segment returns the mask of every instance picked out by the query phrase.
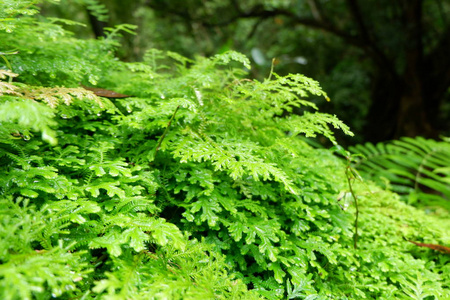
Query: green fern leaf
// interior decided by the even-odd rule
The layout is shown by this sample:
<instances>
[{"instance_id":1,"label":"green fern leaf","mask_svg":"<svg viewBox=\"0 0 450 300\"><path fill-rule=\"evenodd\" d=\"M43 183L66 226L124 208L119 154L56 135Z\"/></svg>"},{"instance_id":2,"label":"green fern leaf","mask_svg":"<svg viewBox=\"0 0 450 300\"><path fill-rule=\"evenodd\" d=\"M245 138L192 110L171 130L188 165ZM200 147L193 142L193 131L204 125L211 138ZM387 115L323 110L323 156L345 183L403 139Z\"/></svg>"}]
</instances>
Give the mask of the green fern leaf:
<instances>
[{"instance_id":1,"label":"green fern leaf","mask_svg":"<svg viewBox=\"0 0 450 300\"><path fill-rule=\"evenodd\" d=\"M362 173L366 177L372 179L381 184L380 176L389 180L393 190L403 194L417 193L426 194L426 190L443 195L447 200L450 199L450 187L448 184L449 180L446 172L440 172L440 170L445 170L450 163L450 144L444 141L440 142L439 141L427 140L419 137L417 138L406 138L388 143L380 143L375 146L369 143L364 145L358 145L350 149L355 153L363 153L366 158L358 159L355 165Z\"/></svg>"}]
</instances>

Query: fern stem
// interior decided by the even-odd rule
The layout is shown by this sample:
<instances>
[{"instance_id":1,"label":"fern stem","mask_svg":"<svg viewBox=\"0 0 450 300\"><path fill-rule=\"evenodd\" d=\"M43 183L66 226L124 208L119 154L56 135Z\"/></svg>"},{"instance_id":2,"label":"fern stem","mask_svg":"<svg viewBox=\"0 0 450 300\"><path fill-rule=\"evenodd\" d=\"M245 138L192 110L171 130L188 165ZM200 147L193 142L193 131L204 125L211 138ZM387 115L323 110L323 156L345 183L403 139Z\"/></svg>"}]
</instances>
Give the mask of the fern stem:
<instances>
[{"instance_id":1,"label":"fern stem","mask_svg":"<svg viewBox=\"0 0 450 300\"><path fill-rule=\"evenodd\" d=\"M269 82L271 80L274 68L274 63L275 65L276 58L273 58L272 61L270 73L268 78Z\"/></svg>"},{"instance_id":2,"label":"fern stem","mask_svg":"<svg viewBox=\"0 0 450 300\"><path fill-rule=\"evenodd\" d=\"M156 156L159 150L163 140L165 137L173 120L174 119L177 112L180 106L181 105L178 105L175 110L170 120L169 120L168 124L163 133L159 139L158 144L156 148L154 157L156 158Z\"/></svg>"},{"instance_id":3,"label":"fern stem","mask_svg":"<svg viewBox=\"0 0 450 300\"><path fill-rule=\"evenodd\" d=\"M350 167L347 167L346 171L346 175L349 187L350 192L353 198L354 198L355 206L355 218L354 225L355 231L353 236L354 248L355 249L357 249L358 235L358 224L359 212L358 199L355 193L354 192L353 187L351 181L353 179Z\"/></svg>"},{"instance_id":4,"label":"fern stem","mask_svg":"<svg viewBox=\"0 0 450 300\"><path fill-rule=\"evenodd\" d=\"M3 59L5 62L5 63L11 72L12 72L12 68L11 64L10 64L8 59L3 55L0 55L1 59L2 57ZM9 76L8 83L11 84L13 79L13 76Z\"/></svg>"},{"instance_id":5,"label":"fern stem","mask_svg":"<svg viewBox=\"0 0 450 300\"><path fill-rule=\"evenodd\" d=\"M420 165L418 167L415 176L414 189L416 192L421 189L419 189L419 181L422 176L421 176L423 168L424 170L425 168L425 163L427 162L428 158L432 156L435 152L437 152L436 150L432 150L432 151L426 154L421 161Z\"/></svg>"}]
</instances>

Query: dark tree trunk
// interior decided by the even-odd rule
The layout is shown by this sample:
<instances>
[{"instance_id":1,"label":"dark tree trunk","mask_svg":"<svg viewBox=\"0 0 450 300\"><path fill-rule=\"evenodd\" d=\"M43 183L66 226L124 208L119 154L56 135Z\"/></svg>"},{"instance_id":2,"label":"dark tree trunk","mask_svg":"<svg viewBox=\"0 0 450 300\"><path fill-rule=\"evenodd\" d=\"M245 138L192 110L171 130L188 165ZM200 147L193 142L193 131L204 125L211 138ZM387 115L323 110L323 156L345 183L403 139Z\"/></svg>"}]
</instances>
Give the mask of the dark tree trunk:
<instances>
[{"instance_id":1,"label":"dark tree trunk","mask_svg":"<svg viewBox=\"0 0 450 300\"><path fill-rule=\"evenodd\" d=\"M399 104L397 100L401 96L401 91L391 76L385 76L385 72L381 72L372 79L372 99L375 99L371 103L368 114L366 126L364 130L366 139L374 142L392 138L394 135L396 130L393 125L393 120L399 109Z\"/></svg>"},{"instance_id":2,"label":"dark tree trunk","mask_svg":"<svg viewBox=\"0 0 450 300\"><path fill-rule=\"evenodd\" d=\"M439 132L435 119L445 93L428 93L428 90L423 88L425 84L429 79L429 73L425 71L421 72L419 68L413 71L411 67L407 67L407 71L400 77L391 76L385 72L379 70L373 79L372 94L373 101L369 110L367 127L365 129L366 139L375 142L398 138L404 136L414 137L417 136L422 136L430 138L438 138ZM410 65L414 65L411 61Z\"/></svg>"},{"instance_id":3,"label":"dark tree trunk","mask_svg":"<svg viewBox=\"0 0 450 300\"><path fill-rule=\"evenodd\" d=\"M403 13L402 17L403 31L407 41L404 46L402 55L405 62L405 66L402 71L390 72L380 64L373 88L373 101L369 113L366 131L368 140L376 142L391 139L397 139L403 136L413 137L418 136L423 136L431 138L437 138L439 133L435 120L446 89L437 90L436 82L444 82L443 86L449 86L443 77L447 71L440 64L448 63L448 58L443 59L443 56L438 64L424 57L422 18L422 0L412 0L403 3ZM394 60L390 63L394 66ZM434 81L433 85L428 84Z\"/></svg>"},{"instance_id":4,"label":"dark tree trunk","mask_svg":"<svg viewBox=\"0 0 450 300\"><path fill-rule=\"evenodd\" d=\"M87 11L88 15L91 26L94 34L97 39L101 37L105 37L104 27L105 28L106 27L106 23L101 21L95 16L88 10Z\"/></svg>"}]
</instances>

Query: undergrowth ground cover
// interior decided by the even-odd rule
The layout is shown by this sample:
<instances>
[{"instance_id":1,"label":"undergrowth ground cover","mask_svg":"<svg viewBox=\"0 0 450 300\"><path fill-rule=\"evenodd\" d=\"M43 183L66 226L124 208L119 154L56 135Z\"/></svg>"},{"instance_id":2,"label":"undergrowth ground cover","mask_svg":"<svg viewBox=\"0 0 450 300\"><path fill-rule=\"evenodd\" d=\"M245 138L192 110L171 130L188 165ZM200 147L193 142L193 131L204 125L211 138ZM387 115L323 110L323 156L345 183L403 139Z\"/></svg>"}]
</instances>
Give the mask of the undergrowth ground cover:
<instances>
[{"instance_id":1,"label":"undergrowth ground cover","mask_svg":"<svg viewBox=\"0 0 450 300\"><path fill-rule=\"evenodd\" d=\"M450 282L449 256L407 241L449 246L449 226L439 218L407 204L394 191L361 178L352 165L353 156L338 146L332 130L339 130L351 135L351 130L335 116L318 112L315 104L307 100L308 94L327 97L317 82L301 75L280 76L272 72L263 82L248 79L249 61L243 54L228 52L208 58L200 57L192 60L171 52L148 50L143 62L124 63L114 57L119 32L133 30L127 25L111 28L107 37L100 40L82 40L75 38L60 24L75 25L71 21L39 17L35 1L5 1L0 4L0 167L0 293L2 299L318 299L448 299ZM307 140L321 134L336 145L331 149L312 147ZM104 93L81 86L106 88L121 94ZM295 107L303 108L303 115L288 114Z\"/></svg>"}]
</instances>

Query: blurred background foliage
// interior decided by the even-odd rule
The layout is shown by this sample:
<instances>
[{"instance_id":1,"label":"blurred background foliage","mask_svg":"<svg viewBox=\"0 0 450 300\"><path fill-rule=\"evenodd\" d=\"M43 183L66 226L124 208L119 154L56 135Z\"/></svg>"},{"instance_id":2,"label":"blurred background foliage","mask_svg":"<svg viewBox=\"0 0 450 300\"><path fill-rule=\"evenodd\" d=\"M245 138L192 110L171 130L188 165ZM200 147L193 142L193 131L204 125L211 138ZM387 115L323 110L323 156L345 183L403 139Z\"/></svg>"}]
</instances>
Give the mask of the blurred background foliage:
<instances>
[{"instance_id":1,"label":"blurred background foliage","mask_svg":"<svg viewBox=\"0 0 450 300\"><path fill-rule=\"evenodd\" d=\"M153 48L173 51L189 57L200 55L209 56L229 50L234 50L244 53L253 60L252 76L258 79L268 77L272 64L277 74L300 73L318 80L330 96L331 103L319 98L315 100L322 111L335 114L351 127L356 134L353 138L341 136L339 141L343 144L354 144L367 141L376 142L398 138L402 136L436 138L450 135L450 38L450 2L442 0L335 0L250 0L246 1L228 0L140 0L130 1L108 0L62 0L62 5L45 4L43 8L44 15L78 20L91 26L71 28L79 37L93 37L102 38L106 29L123 23L137 25L135 35L125 33L118 55L125 61L140 61L146 49Z\"/></svg>"}]
</instances>

